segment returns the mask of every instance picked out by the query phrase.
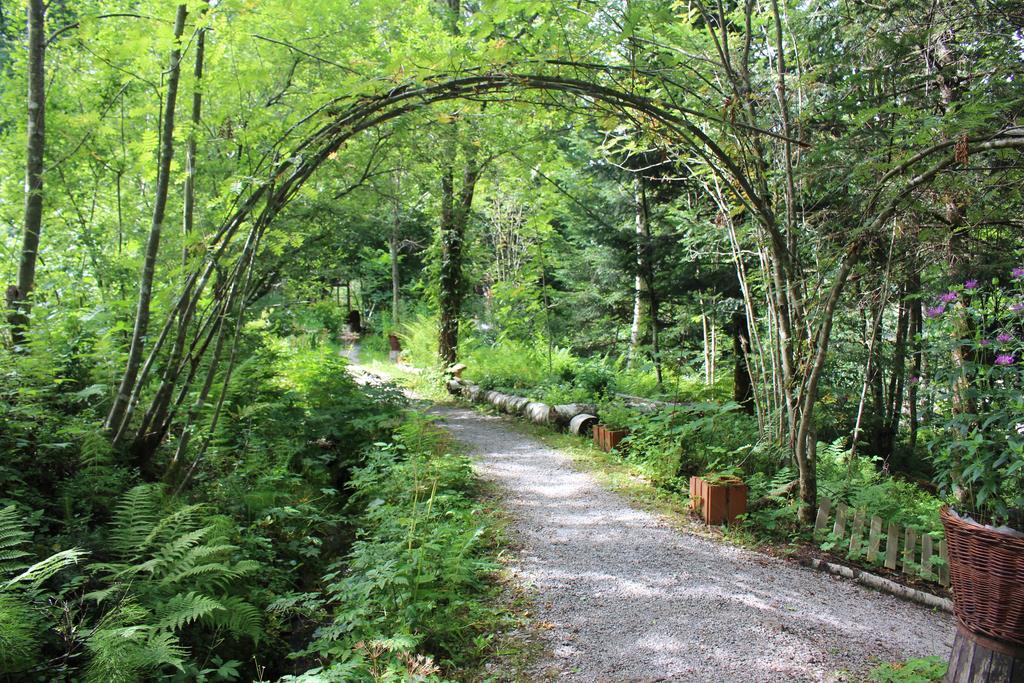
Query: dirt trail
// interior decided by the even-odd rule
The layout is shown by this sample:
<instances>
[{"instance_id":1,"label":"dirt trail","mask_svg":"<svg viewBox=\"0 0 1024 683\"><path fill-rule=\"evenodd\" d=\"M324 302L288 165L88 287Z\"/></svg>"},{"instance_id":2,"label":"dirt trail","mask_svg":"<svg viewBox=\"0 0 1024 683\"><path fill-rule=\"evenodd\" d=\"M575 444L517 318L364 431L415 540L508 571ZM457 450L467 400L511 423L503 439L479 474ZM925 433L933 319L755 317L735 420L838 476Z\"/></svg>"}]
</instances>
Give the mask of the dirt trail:
<instances>
[{"instance_id":1,"label":"dirt trail","mask_svg":"<svg viewBox=\"0 0 1024 683\"><path fill-rule=\"evenodd\" d=\"M512 563L513 573L535 599L534 616L549 628L542 631L552 654L536 671L537 678L577 681L782 681L856 680L877 662L949 653L954 629L951 617L845 581L749 551L676 531L654 515L638 510L572 466L570 457L508 427L500 419L462 408L436 407L445 427L469 447L479 474L501 488L518 549Z\"/></svg>"}]
</instances>

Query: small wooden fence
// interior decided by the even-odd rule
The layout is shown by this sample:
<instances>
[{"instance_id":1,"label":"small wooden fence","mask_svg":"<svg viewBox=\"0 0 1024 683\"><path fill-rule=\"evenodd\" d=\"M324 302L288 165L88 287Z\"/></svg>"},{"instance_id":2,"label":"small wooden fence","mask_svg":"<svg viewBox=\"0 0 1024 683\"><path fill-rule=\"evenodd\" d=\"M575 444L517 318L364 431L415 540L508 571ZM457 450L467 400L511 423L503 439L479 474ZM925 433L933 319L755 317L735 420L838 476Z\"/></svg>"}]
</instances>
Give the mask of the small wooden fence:
<instances>
[{"instance_id":1,"label":"small wooden fence","mask_svg":"<svg viewBox=\"0 0 1024 683\"><path fill-rule=\"evenodd\" d=\"M858 510L853 512L844 504L839 504L835 510L835 520L830 529L836 550L848 549L846 557L851 560L865 560L870 564L879 565L949 587L948 554L945 539L937 540L930 534L922 533L911 527L902 527L892 522L886 523L881 517L873 516L868 521L865 510ZM832 510L832 501L825 496L820 503L815 522L815 536L819 540L829 532L829 522ZM865 539L865 525L869 526Z\"/></svg>"}]
</instances>

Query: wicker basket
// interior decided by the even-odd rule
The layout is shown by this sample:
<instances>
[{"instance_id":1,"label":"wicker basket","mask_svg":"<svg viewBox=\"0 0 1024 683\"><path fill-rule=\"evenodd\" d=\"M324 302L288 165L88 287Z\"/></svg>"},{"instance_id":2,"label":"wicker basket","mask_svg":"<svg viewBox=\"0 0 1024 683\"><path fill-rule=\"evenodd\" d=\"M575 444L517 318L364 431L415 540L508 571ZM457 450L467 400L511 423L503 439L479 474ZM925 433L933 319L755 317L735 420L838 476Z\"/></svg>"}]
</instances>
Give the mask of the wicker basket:
<instances>
[{"instance_id":1,"label":"wicker basket","mask_svg":"<svg viewBox=\"0 0 1024 683\"><path fill-rule=\"evenodd\" d=\"M999 640L1024 646L1024 538L1016 537L955 517L946 506L939 513L947 535L950 574L954 598L954 611L959 621L970 631Z\"/></svg>"}]
</instances>

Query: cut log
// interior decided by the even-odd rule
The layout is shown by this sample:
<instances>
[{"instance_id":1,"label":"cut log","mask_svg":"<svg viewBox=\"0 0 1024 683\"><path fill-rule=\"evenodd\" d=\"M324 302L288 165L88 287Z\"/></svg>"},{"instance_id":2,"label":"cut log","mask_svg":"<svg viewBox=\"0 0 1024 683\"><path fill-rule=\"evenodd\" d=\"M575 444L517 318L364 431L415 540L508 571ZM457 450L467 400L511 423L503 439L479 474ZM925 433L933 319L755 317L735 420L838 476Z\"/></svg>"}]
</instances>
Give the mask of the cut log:
<instances>
[{"instance_id":1,"label":"cut log","mask_svg":"<svg viewBox=\"0 0 1024 683\"><path fill-rule=\"evenodd\" d=\"M576 415L570 420L568 429L573 435L584 436L597 424L598 420L597 416L585 413L581 413Z\"/></svg>"},{"instance_id":2,"label":"cut log","mask_svg":"<svg viewBox=\"0 0 1024 683\"><path fill-rule=\"evenodd\" d=\"M567 427L575 416L579 414L592 414L596 412L594 405L585 404L574 403L570 404L563 404L552 406L553 413L552 417L554 421L558 426Z\"/></svg>"},{"instance_id":3,"label":"cut log","mask_svg":"<svg viewBox=\"0 0 1024 683\"><path fill-rule=\"evenodd\" d=\"M537 424L549 424L551 421L552 410L550 405L538 402L530 402L525 409L525 416L533 422Z\"/></svg>"},{"instance_id":4,"label":"cut log","mask_svg":"<svg viewBox=\"0 0 1024 683\"><path fill-rule=\"evenodd\" d=\"M620 398L625 406L645 413L653 413L662 410L684 407L692 404L661 401L626 394L616 393L615 395Z\"/></svg>"},{"instance_id":5,"label":"cut log","mask_svg":"<svg viewBox=\"0 0 1024 683\"><path fill-rule=\"evenodd\" d=\"M526 407L531 402L528 398L516 396L509 402L509 408L508 413L518 415L523 415Z\"/></svg>"}]
</instances>

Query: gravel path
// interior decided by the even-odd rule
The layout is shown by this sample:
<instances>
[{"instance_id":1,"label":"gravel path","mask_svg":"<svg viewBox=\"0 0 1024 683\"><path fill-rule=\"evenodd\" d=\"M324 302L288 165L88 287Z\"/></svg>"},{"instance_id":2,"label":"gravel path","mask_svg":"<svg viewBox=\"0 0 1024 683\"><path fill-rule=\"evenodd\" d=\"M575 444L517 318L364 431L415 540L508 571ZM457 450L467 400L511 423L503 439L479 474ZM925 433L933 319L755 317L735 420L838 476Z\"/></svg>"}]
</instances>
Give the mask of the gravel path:
<instances>
[{"instance_id":1,"label":"gravel path","mask_svg":"<svg viewBox=\"0 0 1024 683\"><path fill-rule=\"evenodd\" d=\"M809 681L850 680L843 672L864 673L876 662L931 655L947 656L955 627L950 617L842 580L749 551L676 531L655 516L631 507L624 499L600 486L592 476L574 469L568 456L506 427L500 418L485 416L468 409L437 407L446 427L471 449L479 474L501 487L519 549L510 568L535 599L534 616L543 623L551 654L535 674L570 681Z\"/></svg>"}]
</instances>

